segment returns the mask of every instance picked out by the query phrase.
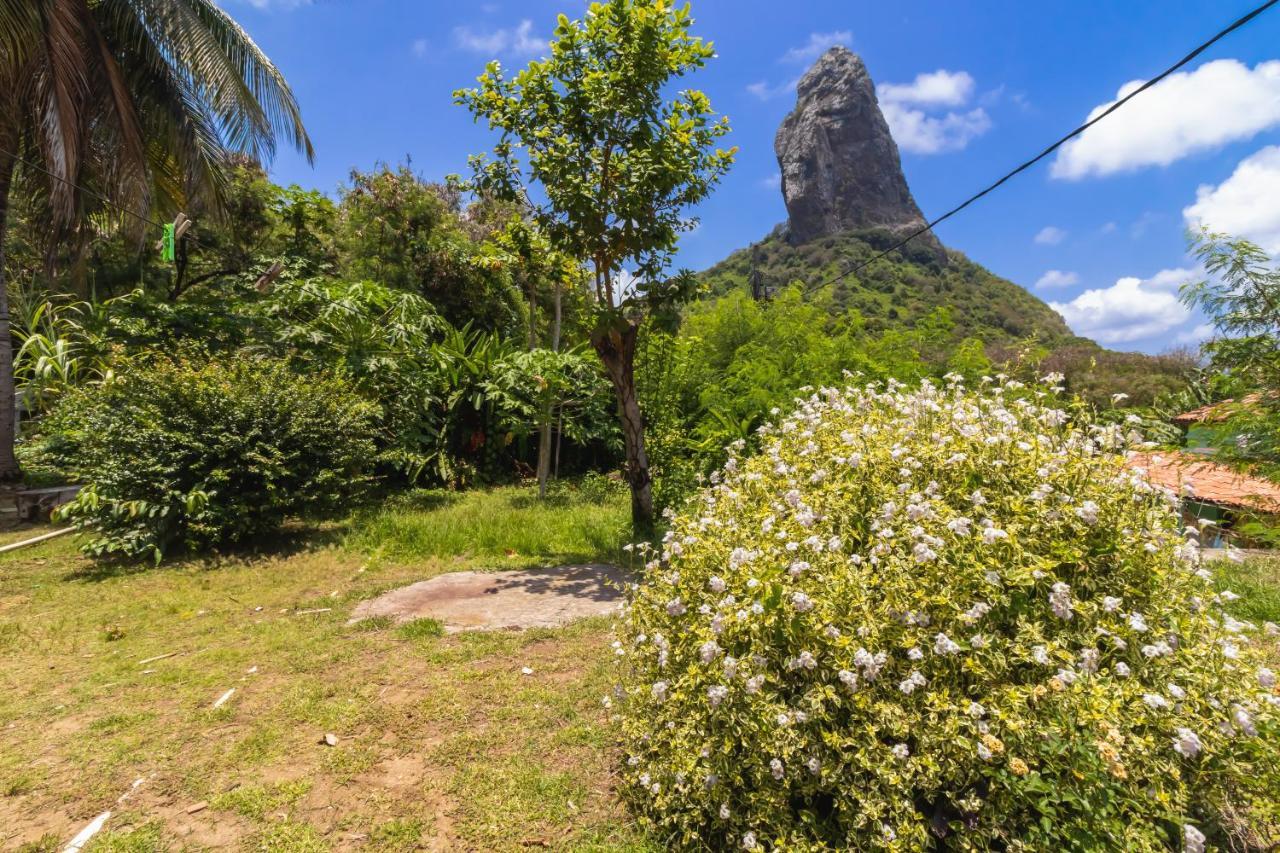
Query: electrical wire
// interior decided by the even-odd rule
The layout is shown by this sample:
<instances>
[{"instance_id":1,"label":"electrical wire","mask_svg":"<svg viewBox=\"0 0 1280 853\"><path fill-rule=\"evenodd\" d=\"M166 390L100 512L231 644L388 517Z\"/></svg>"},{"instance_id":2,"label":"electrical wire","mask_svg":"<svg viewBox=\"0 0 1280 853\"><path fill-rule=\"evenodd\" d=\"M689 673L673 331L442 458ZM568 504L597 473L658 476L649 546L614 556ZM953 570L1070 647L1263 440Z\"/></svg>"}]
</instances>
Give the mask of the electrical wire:
<instances>
[{"instance_id":1,"label":"electrical wire","mask_svg":"<svg viewBox=\"0 0 1280 853\"><path fill-rule=\"evenodd\" d=\"M809 289L819 289L835 283L860 271L875 262L898 250L917 237L932 230L935 226L957 214L1051 154L1063 145L1116 111L1141 93L1149 89L1192 61L1217 42L1248 23L1277 4L1280 0L1269 0L1233 22L1197 47L1177 62L1123 98L1118 100L1101 113L1057 140L1034 157L1024 162L988 186L937 218L927 223L894 245L869 259Z\"/></svg>"}]
</instances>

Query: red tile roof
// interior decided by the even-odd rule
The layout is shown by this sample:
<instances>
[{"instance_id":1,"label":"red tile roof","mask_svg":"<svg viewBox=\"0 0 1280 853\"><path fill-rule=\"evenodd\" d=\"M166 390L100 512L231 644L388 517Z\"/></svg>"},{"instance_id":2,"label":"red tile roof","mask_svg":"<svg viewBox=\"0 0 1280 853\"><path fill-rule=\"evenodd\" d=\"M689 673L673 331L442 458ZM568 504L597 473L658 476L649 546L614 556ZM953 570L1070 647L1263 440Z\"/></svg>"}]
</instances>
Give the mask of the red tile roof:
<instances>
[{"instance_id":1,"label":"red tile roof","mask_svg":"<svg viewBox=\"0 0 1280 853\"><path fill-rule=\"evenodd\" d=\"M1163 486L1182 496L1184 484L1191 488L1185 493L1198 500L1273 513L1280 512L1280 484L1243 474L1225 465L1209 461L1195 455L1179 451L1164 451L1149 453L1130 453L1126 463L1131 467L1145 469L1150 482Z\"/></svg>"},{"instance_id":2,"label":"red tile roof","mask_svg":"<svg viewBox=\"0 0 1280 853\"><path fill-rule=\"evenodd\" d=\"M1173 422L1182 425L1190 425L1200 423L1217 423L1225 420L1241 407L1247 407L1257 403L1261 400L1261 393L1250 393L1239 400L1239 406L1234 405L1237 401L1231 398L1197 408L1177 415L1172 418Z\"/></svg>"}]
</instances>

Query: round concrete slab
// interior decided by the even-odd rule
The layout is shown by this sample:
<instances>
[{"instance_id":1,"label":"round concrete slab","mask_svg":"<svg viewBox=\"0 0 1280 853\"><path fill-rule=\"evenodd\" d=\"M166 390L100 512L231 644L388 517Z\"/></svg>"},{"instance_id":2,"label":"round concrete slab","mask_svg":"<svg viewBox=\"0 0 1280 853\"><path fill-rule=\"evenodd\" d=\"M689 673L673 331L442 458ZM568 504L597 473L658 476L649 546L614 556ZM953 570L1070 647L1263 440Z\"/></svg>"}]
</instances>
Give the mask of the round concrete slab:
<instances>
[{"instance_id":1,"label":"round concrete slab","mask_svg":"<svg viewBox=\"0 0 1280 853\"><path fill-rule=\"evenodd\" d=\"M620 567L604 564L587 564L521 571L449 573L388 592L376 598L361 603L353 610L351 622L376 617L390 617L398 623L428 617L440 620L449 632L483 629L521 629L535 627L555 627L577 619L616 612L627 576Z\"/></svg>"}]
</instances>

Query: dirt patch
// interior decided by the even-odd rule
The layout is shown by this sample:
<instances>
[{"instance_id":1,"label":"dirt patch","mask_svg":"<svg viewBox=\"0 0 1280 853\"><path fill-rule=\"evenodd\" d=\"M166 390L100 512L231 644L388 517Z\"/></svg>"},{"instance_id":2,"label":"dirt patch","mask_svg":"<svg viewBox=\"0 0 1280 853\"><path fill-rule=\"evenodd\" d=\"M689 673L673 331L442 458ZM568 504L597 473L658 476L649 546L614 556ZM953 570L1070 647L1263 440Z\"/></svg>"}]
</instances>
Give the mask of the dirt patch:
<instances>
[{"instance_id":1,"label":"dirt patch","mask_svg":"<svg viewBox=\"0 0 1280 853\"><path fill-rule=\"evenodd\" d=\"M621 568L605 564L588 564L543 569L492 573L471 571L450 573L395 590L357 605L352 614L351 622L378 617L389 617L399 623L423 618L434 618L443 623L447 631L510 629L559 626L577 619L614 613L621 602L627 575Z\"/></svg>"}]
</instances>

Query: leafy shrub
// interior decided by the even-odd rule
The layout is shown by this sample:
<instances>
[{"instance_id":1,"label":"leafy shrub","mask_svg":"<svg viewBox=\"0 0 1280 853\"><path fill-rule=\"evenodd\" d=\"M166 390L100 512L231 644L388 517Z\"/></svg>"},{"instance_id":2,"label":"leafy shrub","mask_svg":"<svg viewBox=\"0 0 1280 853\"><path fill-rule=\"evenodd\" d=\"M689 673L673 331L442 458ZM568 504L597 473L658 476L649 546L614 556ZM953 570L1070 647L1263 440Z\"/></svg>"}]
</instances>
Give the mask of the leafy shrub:
<instances>
[{"instance_id":1,"label":"leafy shrub","mask_svg":"<svg viewBox=\"0 0 1280 853\"><path fill-rule=\"evenodd\" d=\"M85 484L77 498L59 511L62 517L94 533L84 548L90 555L160 556L172 550L193 550L228 544L277 528L287 516L333 510L363 486L362 465L372 453L373 407L352 395L336 380L317 374L300 379L282 363L250 359L202 361L174 359L126 365L113 381L67 396L45 425L47 453L58 456L74 478Z\"/></svg>"},{"instance_id":2,"label":"leafy shrub","mask_svg":"<svg viewBox=\"0 0 1280 853\"><path fill-rule=\"evenodd\" d=\"M1275 842L1280 768L1280 696L1251 639L1253 627L1224 616L1191 531L1180 531L1173 498L1124 465L1122 427L1093 427L1012 382L980 394L966 392L953 376L949 388L824 390L803 402L796 414L767 430L762 453L750 459L731 458L713 486L675 520L648 580L634 591L618 643L622 679L615 706L625 748L624 787L643 819L673 846L750 849L1199 850L1232 835L1240 846Z\"/></svg>"}]
</instances>

